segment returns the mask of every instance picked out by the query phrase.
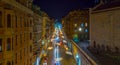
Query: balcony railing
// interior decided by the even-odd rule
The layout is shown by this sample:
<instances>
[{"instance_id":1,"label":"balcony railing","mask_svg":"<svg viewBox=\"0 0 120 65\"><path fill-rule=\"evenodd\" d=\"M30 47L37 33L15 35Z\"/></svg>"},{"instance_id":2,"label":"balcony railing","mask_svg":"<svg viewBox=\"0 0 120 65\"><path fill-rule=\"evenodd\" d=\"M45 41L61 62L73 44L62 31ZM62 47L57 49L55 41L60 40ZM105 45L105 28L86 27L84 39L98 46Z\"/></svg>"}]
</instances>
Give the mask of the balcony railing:
<instances>
[{"instance_id":1,"label":"balcony railing","mask_svg":"<svg viewBox=\"0 0 120 65\"><path fill-rule=\"evenodd\" d=\"M73 40L72 42L72 46L76 48L76 50L78 50L77 54L80 56L81 61L81 65L98 65L95 61L82 50ZM74 48L73 47L73 49L74 49Z\"/></svg>"}]
</instances>

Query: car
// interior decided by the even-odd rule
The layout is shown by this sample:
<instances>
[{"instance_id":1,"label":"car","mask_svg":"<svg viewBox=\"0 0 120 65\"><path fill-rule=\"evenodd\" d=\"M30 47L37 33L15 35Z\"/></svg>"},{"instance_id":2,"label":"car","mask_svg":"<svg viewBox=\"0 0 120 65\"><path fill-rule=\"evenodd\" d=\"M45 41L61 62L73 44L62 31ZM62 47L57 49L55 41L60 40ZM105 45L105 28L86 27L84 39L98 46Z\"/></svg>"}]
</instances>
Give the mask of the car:
<instances>
[{"instance_id":1,"label":"car","mask_svg":"<svg viewBox=\"0 0 120 65\"><path fill-rule=\"evenodd\" d=\"M44 59L43 65L47 65L47 61L48 59L46 55L43 59Z\"/></svg>"},{"instance_id":2,"label":"car","mask_svg":"<svg viewBox=\"0 0 120 65\"><path fill-rule=\"evenodd\" d=\"M67 43L67 41L65 40L63 40L63 43Z\"/></svg>"},{"instance_id":3,"label":"car","mask_svg":"<svg viewBox=\"0 0 120 65\"><path fill-rule=\"evenodd\" d=\"M60 46L63 44L61 40L59 44L60 44Z\"/></svg>"},{"instance_id":4,"label":"car","mask_svg":"<svg viewBox=\"0 0 120 65\"><path fill-rule=\"evenodd\" d=\"M47 62L44 62L43 65L47 65Z\"/></svg>"},{"instance_id":5,"label":"car","mask_svg":"<svg viewBox=\"0 0 120 65\"><path fill-rule=\"evenodd\" d=\"M44 59L46 63L48 59L46 55L44 58Z\"/></svg>"},{"instance_id":6,"label":"car","mask_svg":"<svg viewBox=\"0 0 120 65\"><path fill-rule=\"evenodd\" d=\"M68 49L67 45L64 45L64 47L67 51Z\"/></svg>"}]
</instances>

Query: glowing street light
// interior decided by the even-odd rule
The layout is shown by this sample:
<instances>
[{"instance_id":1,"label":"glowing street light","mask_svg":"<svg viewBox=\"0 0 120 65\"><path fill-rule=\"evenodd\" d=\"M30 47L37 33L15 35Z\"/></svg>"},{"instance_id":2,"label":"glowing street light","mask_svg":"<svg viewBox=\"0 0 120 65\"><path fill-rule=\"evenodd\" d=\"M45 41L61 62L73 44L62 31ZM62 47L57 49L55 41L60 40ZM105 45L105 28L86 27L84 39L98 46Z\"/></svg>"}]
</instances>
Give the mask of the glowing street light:
<instances>
[{"instance_id":1,"label":"glowing street light","mask_svg":"<svg viewBox=\"0 0 120 65\"><path fill-rule=\"evenodd\" d=\"M76 58L79 58L78 54L77 53Z\"/></svg>"}]
</instances>

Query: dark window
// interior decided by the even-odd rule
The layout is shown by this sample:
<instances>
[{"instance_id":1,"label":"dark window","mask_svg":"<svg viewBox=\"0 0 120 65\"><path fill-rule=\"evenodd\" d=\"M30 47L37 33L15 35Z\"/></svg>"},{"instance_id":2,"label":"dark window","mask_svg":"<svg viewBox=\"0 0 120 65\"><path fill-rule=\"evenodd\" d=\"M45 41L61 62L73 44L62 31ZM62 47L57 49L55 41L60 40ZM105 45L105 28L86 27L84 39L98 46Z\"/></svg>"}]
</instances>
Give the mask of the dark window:
<instances>
[{"instance_id":1,"label":"dark window","mask_svg":"<svg viewBox=\"0 0 120 65\"><path fill-rule=\"evenodd\" d=\"M13 40L14 41L12 36L12 51L13 49L13 42L14 44Z\"/></svg>"},{"instance_id":2,"label":"dark window","mask_svg":"<svg viewBox=\"0 0 120 65\"><path fill-rule=\"evenodd\" d=\"M16 46L17 44L17 34L16 36Z\"/></svg>"},{"instance_id":3,"label":"dark window","mask_svg":"<svg viewBox=\"0 0 120 65\"><path fill-rule=\"evenodd\" d=\"M24 34L24 43L26 41L25 32Z\"/></svg>"},{"instance_id":4,"label":"dark window","mask_svg":"<svg viewBox=\"0 0 120 65\"><path fill-rule=\"evenodd\" d=\"M22 46L22 34L20 34L20 46Z\"/></svg>"},{"instance_id":5,"label":"dark window","mask_svg":"<svg viewBox=\"0 0 120 65\"><path fill-rule=\"evenodd\" d=\"M32 63L32 59L30 57L30 63L31 61ZM29 64L32 65L31 63Z\"/></svg>"},{"instance_id":6,"label":"dark window","mask_svg":"<svg viewBox=\"0 0 120 65\"><path fill-rule=\"evenodd\" d=\"M20 17L20 27L22 27L22 17Z\"/></svg>"},{"instance_id":7,"label":"dark window","mask_svg":"<svg viewBox=\"0 0 120 65\"><path fill-rule=\"evenodd\" d=\"M25 54L26 50L24 47L24 57L26 54L26 52Z\"/></svg>"},{"instance_id":8,"label":"dark window","mask_svg":"<svg viewBox=\"0 0 120 65\"><path fill-rule=\"evenodd\" d=\"M29 21L27 19L27 27L29 27Z\"/></svg>"},{"instance_id":9,"label":"dark window","mask_svg":"<svg viewBox=\"0 0 120 65\"><path fill-rule=\"evenodd\" d=\"M18 2L20 2L20 0L15 0Z\"/></svg>"},{"instance_id":10,"label":"dark window","mask_svg":"<svg viewBox=\"0 0 120 65\"><path fill-rule=\"evenodd\" d=\"M32 40L32 33L30 33L30 40Z\"/></svg>"},{"instance_id":11,"label":"dark window","mask_svg":"<svg viewBox=\"0 0 120 65\"><path fill-rule=\"evenodd\" d=\"M30 27L32 27L32 20L30 20Z\"/></svg>"},{"instance_id":12,"label":"dark window","mask_svg":"<svg viewBox=\"0 0 120 65\"><path fill-rule=\"evenodd\" d=\"M14 62L12 60L12 65L14 65Z\"/></svg>"},{"instance_id":13,"label":"dark window","mask_svg":"<svg viewBox=\"0 0 120 65\"><path fill-rule=\"evenodd\" d=\"M15 16L15 21L16 19L15 23L16 21L16 29L17 27L17 16Z\"/></svg>"},{"instance_id":14,"label":"dark window","mask_svg":"<svg viewBox=\"0 0 120 65\"><path fill-rule=\"evenodd\" d=\"M20 61L22 58L22 51L20 51Z\"/></svg>"},{"instance_id":15,"label":"dark window","mask_svg":"<svg viewBox=\"0 0 120 65\"><path fill-rule=\"evenodd\" d=\"M32 52L32 46L30 46L30 52Z\"/></svg>"},{"instance_id":16,"label":"dark window","mask_svg":"<svg viewBox=\"0 0 120 65\"><path fill-rule=\"evenodd\" d=\"M0 39L0 52L2 52L2 39Z\"/></svg>"},{"instance_id":17,"label":"dark window","mask_svg":"<svg viewBox=\"0 0 120 65\"><path fill-rule=\"evenodd\" d=\"M11 49L11 39L9 37L7 40L7 51L10 51Z\"/></svg>"},{"instance_id":18,"label":"dark window","mask_svg":"<svg viewBox=\"0 0 120 65\"><path fill-rule=\"evenodd\" d=\"M27 26L25 17L24 19L24 27L26 27Z\"/></svg>"},{"instance_id":19,"label":"dark window","mask_svg":"<svg viewBox=\"0 0 120 65\"><path fill-rule=\"evenodd\" d=\"M11 25L11 15L9 13L7 16L7 27L9 27L10 29Z\"/></svg>"},{"instance_id":20,"label":"dark window","mask_svg":"<svg viewBox=\"0 0 120 65\"><path fill-rule=\"evenodd\" d=\"M0 65L2 65L2 63L0 63Z\"/></svg>"},{"instance_id":21,"label":"dark window","mask_svg":"<svg viewBox=\"0 0 120 65\"><path fill-rule=\"evenodd\" d=\"M7 65L11 65L10 60L9 62L8 60Z\"/></svg>"},{"instance_id":22,"label":"dark window","mask_svg":"<svg viewBox=\"0 0 120 65\"><path fill-rule=\"evenodd\" d=\"M16 52L15 58L15 62L17 65L17 54Z\"/></svg>"},{"instance_id":23,"label":"dark window","mask_svg":"<svg viewBox=\"0 0 120 65\"><path fill-rule=\"evenodd\" d=\"M0 10L0 27L2 27L2 12Z\"/></svg>"}]
</instances>

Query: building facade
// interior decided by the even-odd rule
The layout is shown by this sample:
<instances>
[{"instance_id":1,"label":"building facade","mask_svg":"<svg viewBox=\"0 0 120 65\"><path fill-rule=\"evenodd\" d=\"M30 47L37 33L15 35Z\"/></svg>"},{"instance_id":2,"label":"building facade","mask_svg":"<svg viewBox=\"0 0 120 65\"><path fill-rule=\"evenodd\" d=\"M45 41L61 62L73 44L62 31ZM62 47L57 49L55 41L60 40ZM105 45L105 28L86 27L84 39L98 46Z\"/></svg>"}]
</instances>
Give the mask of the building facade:
<instances>
[{"instance_id":1,"label":"building facade","mask_svg":"<svg viewBox=\"0 0 120 65\"><path fill-rule=\"evenodd\" d=\"M34 44L33 53L36 57L36 61L38 57L39 59L39 56L42 51L42 16L38 15L39 14L34 13L34 19L33 26L33 30L34 36L33 37L34 39L33 40Z\"/></svg>"},{"instance_id":2,"label":"building facade","mask_svg":"<svg viewBox=\"0 0 120 65\"><path fill-rule=\"evenodd\" d=\"M47 44L45 44L46 49L47 48L53 33L54 27L53 21L55 21L53 19L49 17L46 13L44 13L43 18L43 23L44 21L43 26L43 32L44 30L43 34L44 36L43 37L45 40Z\"/></svg>"},{"instance_id":3,"label":"building facade","mask_svg":"<svg viewBox=\"0 0 120 65\"><path fill-rule=\"evenodd\" d=\"M85 10L77 10L69 12L69 14L62 19L62 22L64 30L69 39L73 39L75 35L76 36L81 40L88 40L89 38L89 10L87 9L83 9Z\"/></svg>"},{"instance_id":4,"label":"building facade","mask_svg":"<svg viewBox=\"0 0 120 65\"><path fill-rule=\"evenodd\" d=\"M120 2L119 0L109 1L106 0L105 2L103 1L95 7L91 9L90 10L90 41L91 47L96 48L98 48L103 50L107 50L111 51L110 50L114 52L118 52L120 48L120 43L119 45L120 39L120 34L119 36L120 30Z\"/></svg>"},{"instance_id":5,"label":"building facade","mask_svg":"<svg viewBox=\"0 0 120 65\"><path fill-rule=\"evenodd\" d=\"M52 34L54 27L54 19L50 18L46 13L43 14L43 18L42 21L43 19L43 24L42 28L43 32L42 34L44 39L49 38L50 34Z\"/></svg>"},{"instance_id":6,"label":"building facade","mask_svg":"<svg viewBox=\"0 0 120 65\"><path fill-rule=\"evenodd\" d=\"M35 61L36 56L34 55L33 54L33 46L34 48L33 41L33 23L34 19L33 12L30 8L31 8L32 0L0 0L0 65L33 65L33 64Z\"/></svg>"}]
</instances>

